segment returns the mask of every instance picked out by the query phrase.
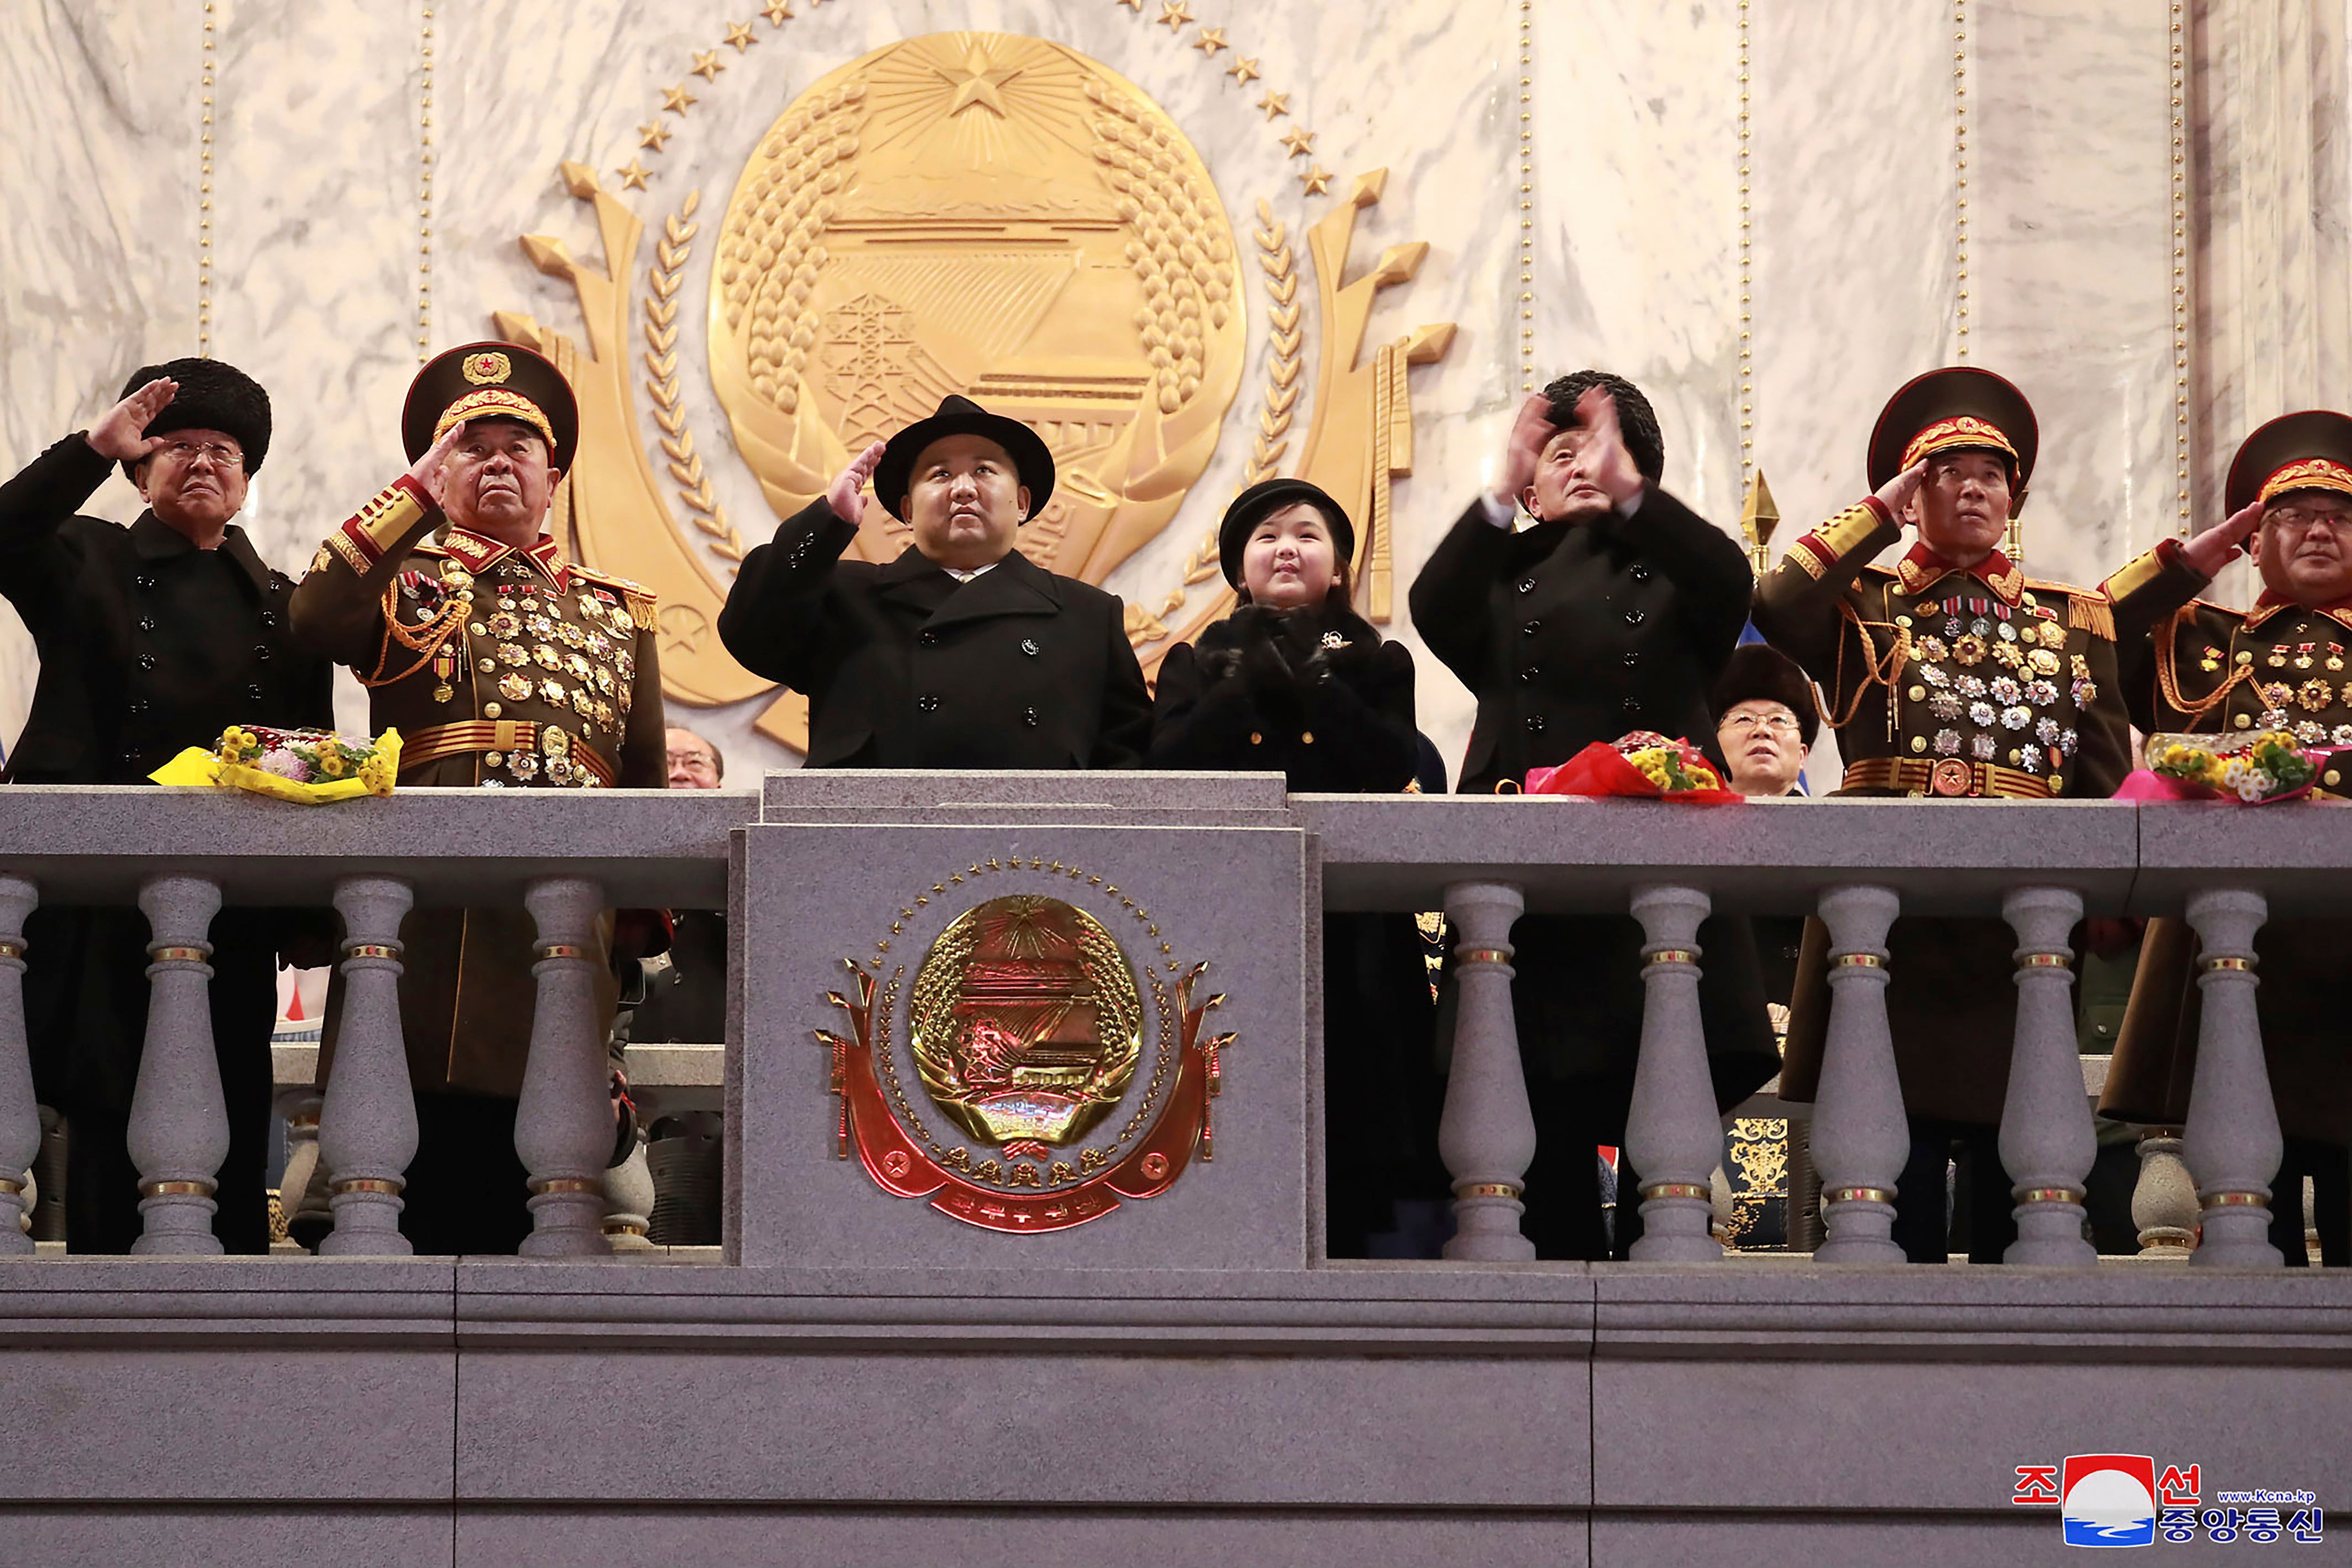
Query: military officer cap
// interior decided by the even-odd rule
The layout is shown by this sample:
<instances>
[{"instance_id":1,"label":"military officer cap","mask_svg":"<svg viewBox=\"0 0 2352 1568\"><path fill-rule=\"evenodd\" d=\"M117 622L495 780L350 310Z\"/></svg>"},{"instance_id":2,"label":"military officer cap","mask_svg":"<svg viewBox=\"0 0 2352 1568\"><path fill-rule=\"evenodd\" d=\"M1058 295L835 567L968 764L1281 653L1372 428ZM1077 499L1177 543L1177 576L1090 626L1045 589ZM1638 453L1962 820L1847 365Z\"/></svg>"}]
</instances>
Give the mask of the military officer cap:
<instances>
[{"instance_id":1,"label":"military officer cap","mask_svg":"<svg viewBox=\"0 0 2352 1568\"><path fill-rule=\"evenodd\" d=\"M441 353L420 369L411 385L403 414L401 433L410 459L419 458L452 426L480 418L501 418L518 421L538 431L549 442L551 468L569 473L576 451L579 426L578 403L569 382L548 359L518 344L493 341L466 344Z\"/></svg>"},{"instance_id":2,"label":"military officer cap","mask_svg":"<svg viewBox=\"0 0 2352 1568\"><path fill-rule=\"evenodd\" d=\"M1908 382L1887 401L1872 435L1868 455L1869 482L1874 489L1930 455L1957 450L1989 451L2003 457L2010 468L2013 514L2021 509L2038 451L2038 426L2030 403L2015 385L1998 374L1972 367L1956 366L1931 371Z\"/></svg>"},{"instance_id":3,"label":"military officer cap","mask_svg":"<svg viewBox=\"0 0 2352 1568\"><path fill-rule=\"evenodd\" d=\"M943 400L933 416L906 426L889 437L874 476L874 494L891 515L904 521L904 501L911 488L914 466L923 451L936 441L956 435L981 435L1003 448L1013 464L1021 485L1030 491L1030 517L1042 512L1055 485L1055 468L1045 441L1023 421L990 413L968 398L951 394Z\"/></svg>"},{"instance_id":4,"label":"military officer cap","mask_svg":"<svg viewBox=\"0 0 2352 1568\"><path fill-rule=\"evenodd\" d=\"M1229 505L1219 528L1220 563L1229 586L1241 587L1243 557L1247 540L1258 522L1274 512L1302 502L1314 506L1320 512L1330 531L1337 563L1344 563L1353 559L1356 531L1339 503L1317 485L1296 478L1265 479L1243 490Z\"/></svg>"},{"instance_id":5,"label":"military officer cap","mask_svg":"<svg viewBox=\"0 0 2352 1568\"><path fill-rule=\"evenodd\" d=\"M1763 643L1748 643L1735 648L1710 695L1711 710L1718 723L1724 714L1742 701L1770 700L1785 706L1797 717L1803 744L1810 750L1817 736L1822 715L1813 684L1795 660Z\"/></svg>"},{"instance_id":6,"label":"military officer cap","mask_svg":"<svg viewBox=\"0 0 2352 1568\"><path fill-rule=\"evenodd\" d=\"M2243 440L2232 462L2226 485L2225 509L2232 513L2259 500L2266 503L2298 490L2322 490L2352 496L2352 416L2325 409L2289 414L2266 423Z\"/></svg>"},{"instance_id":7,"label":"military officer cap","mask_svg":"<svg viewBox=\"0 0 2352 1568\"><path fill-rule=\"evenodd\" d=\"M138 369L127 380L120 397L126 398L157 378L177 382L175 396L146 426L142 435L152 437L184 429L215 429L236 439L243 453L246 474L257 472L268 449L272 428L270 404L266 391L247 374L221 361L199 358L183 358ZM134 465L127 461L121 465L127 479Z\"/></svg>"}]
</instances>

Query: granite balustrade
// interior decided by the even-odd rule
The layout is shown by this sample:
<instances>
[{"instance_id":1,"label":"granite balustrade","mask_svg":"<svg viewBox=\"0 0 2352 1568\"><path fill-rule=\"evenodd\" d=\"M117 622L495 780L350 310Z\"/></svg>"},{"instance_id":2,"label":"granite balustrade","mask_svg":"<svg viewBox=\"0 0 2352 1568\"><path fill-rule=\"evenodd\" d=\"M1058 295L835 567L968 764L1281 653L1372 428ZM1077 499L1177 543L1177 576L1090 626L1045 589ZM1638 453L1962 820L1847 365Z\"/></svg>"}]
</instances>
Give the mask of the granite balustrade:
<instances>
[{"instance_id":1,"label":"granite balustrade","mask_svg":"<svg viewBox=\"0 0 2352 1568\"><path fill-rule=\"evenodd\" d=\"M1705 958L1694 937L1706 913L1820 912L1830 929L1835 1003L1811 1143L1824 1193L1824 1261L1895 1261L1887 1225L1906 1144L1883 1001L1885 932L1897 914L2004 914L2019 932L2020 1017L2000 1147L2017 1190L2021 1236L2009 1261L2085 1266L2095 1260L2080 1236L2090 1127L2072 1040L2066 931L2080 915L2186 913L2206 942L2205 999L2195 1099L2181 1151L2204 1207L2200 1267L2276 1267L2263 1233L2281 1146L2252 1002L2251 934L2264 921L2335 910L2352 856L2352 817L2317 806L2248 814L2210 807L2090 803L1757 802L1715 811L1571 800L1283 795L1276 779L1254 775L772 775L765 792L408 793L324 811L195 792L48 787L16 790L0 830L0 917L16 922L37 896L65 903L138 900L155 928L154 997L131 1139L148 1193L143 1251L210 1251L211 1183L226 1136L205 1005L205 930L220 904L336 904L346 922L343 1039L317 1144L330 1170L334 1253L397 1253L397 1175L413 1145L396 1005L398 915L410 900L522 902L539 917L540 997L517 1140L537 1192L533 1252L603 1257L600 1176L610 1132L583 944L589 917L602 905L717 907L743 902L742 831L834 837L864 818L985 827L1118 829L1181 867L1187 825L1303 830L1326 910L1448 910L1462 942L1463 992L1441 1145L1459 1193L1458 1256L1489 1261L1528 1258L1517 1200L1535 1137L1510 1010L1508 930L1520 911L1632 911L1648 928L1648 1004L1630 1139L1657 1258L1712 1258L1705 1188L1717 1138L1693 989ZM2 1148L30 1150L39 1126L26 1094L22 1014L0 994ZM759 895L801 901L822 918L834 886L785 878Z\"/></svg>"}]
</instances>

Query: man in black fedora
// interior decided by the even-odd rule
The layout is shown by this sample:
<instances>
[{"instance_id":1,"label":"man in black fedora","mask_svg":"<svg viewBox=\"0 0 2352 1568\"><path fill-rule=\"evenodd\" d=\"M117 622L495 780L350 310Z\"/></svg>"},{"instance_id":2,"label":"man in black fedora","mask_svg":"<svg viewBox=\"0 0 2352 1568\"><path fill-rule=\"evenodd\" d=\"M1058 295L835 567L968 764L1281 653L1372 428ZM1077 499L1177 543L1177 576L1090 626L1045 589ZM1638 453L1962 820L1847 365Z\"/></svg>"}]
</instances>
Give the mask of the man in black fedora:
<instances>
[{"instance_id":1,"label":"man in black fedora","mask_svg":"<svg viewBox=\"0 0 2352 1568\"><path fill-rule=\"evenodd\" d=\"M32 634L41 663L31 711L10 760L10 782L47 784L136 784L185 746L214 747L229 725L331 726L331 667L295 650L288 636L291 582L262 561L236 519L271 443L270 399L252 378L219 361L187 357L134 371L116 405L88 431L66 436L0 488L0 588ZM130 1108L144 1043L148 923L137 909L48 906L28 920L26 1005L38 1096L68 1119L67 1241L73 1252L127 1252L142 1233L140 1175L128 1146ZM292 912L224 909L209 928L212 1028L230 1131L229 1152L215 1179L215 1232L228 1252L261 1253L269 1245L266 1187L277 948L302 930ZM129 527L76 513L118 465L147 505Z\"/></svg>"},{"instance_id":2,"label":"man in black fedora","mask_svg":"<svg viewBox=\"0 0 2352 1568\"><path fill-rule=\"evenodd\" d=\"M933 415L866 448L811 503L747 556L718 624L724 645L743 666L810 699L809 766L908 768L1073 769L1137 766L1150 736L1150 700L1116 595L1037 566L1013 547L1018 526L1045 504L1055 480L1047 447L1026 425L950 395ZM914 544L885 565L840 559L856 536L869 476L877 500L912 529Z\"/></svg>"}]
</instances>

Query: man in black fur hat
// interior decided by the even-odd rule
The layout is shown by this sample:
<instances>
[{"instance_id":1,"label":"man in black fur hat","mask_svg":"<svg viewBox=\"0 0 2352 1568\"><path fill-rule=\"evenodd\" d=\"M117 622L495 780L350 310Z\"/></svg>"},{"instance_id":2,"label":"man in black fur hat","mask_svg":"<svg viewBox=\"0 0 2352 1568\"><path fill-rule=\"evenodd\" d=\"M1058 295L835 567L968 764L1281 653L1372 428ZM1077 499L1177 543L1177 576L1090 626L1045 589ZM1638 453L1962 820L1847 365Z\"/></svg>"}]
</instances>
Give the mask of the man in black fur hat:
<instances>
[{"instance_id":1,"label":"man in black fur hat","mask_svg":"<svg viewBox=\"0 0 2352 1568\"><path fill-rule=\"evenodd\" d=\"M1726 782L1745 797L1776 797L1798 794L1803 764L1818 732L1822 714L1811 681L1793 659L1763 643L1750 643L1735 649L1712 695L1717 743L1727 765Z\"/></svg>"},{"instance_id":2,"label":"man in black fur hat","mask_svg":"<svg viewBox=\"0 0 2352 1568\"><path fill-rule=\"evenodd\" d=\"M827 490L746 557L718 625L725 647L745 667L810 698L809 765L899 768L1076 769L1137 766L1150 735L1150 700L1115 595L1036 565L1013 546L1019 526L1045 507L1055 485L1055 466L1045 442L1025 425L950 395L934 414L866 448ZM914 542L887 565L843 560L862 516L869 475L876 501L911 528Z\"/></svg>"},{"instance_id":3,"label":"man in black fur hat","mask_svg":"<svg viewBox=\"0 0 2352 1568\"><path fill-rule=\"evenodd\" d=\"M58 442L0 489L0 588L34 637L41 665L30 716L12 754L9 779L28 784L137 784L184 747L214 745L230 724L331 727L331 668L294 652L286 640L289 580L264 564L235 519L271 441L268 394L247 375L220 362L191 358L142 368L131 376L117 405L91 428ZM39 1098L64 1111L68 1124L68 1242L75 1252L125 1252L141 1233L139 1176L126 1147L129 1110L144 1037L148 929L137 910L44 908L27 924L26 1010ZM226 910L211 929L213 1031L231 1126L231 1150L216 1181L216 1232L229 1251L265 1252L268 1242L265 1178L278 916ZM149 504L129 528L75 513L118 463Z\"/></svg>"},{"instance_id":4,"label":"man in black fur hat","mask_svg":"<svg viewBox=\"0 0 2352 1568\"><path fill-rule=\"evenodd\" d=\"M1632 731L1652 731L1692 741L1720 762L1708 694L1742 632L1754 578L1741 546L1662 489L1663 441L1648 400L1624 378L1589 369L1560 377L1523 404L1491 492L1477 497L1438 545L1410 590L1412 623L1428 646L1477 696L1477 714L1458 788L1486 794ZM1642 931L1631 916L1525 917L1515 926L1515 1005L1539 1142L1526 1179L1526 1229L1544 1258L1623 1256L1641 1227L1633 1184L1622 1184L1613 1233L1603 1234L1593 1149L1622 1143L1642 1026ZM1728 1109L1769 1079L1777 1067L1752 933L1746 919L1715 916L1700 927L1704 1027L1719 1107Z\"/></svg>"}]
</instances>

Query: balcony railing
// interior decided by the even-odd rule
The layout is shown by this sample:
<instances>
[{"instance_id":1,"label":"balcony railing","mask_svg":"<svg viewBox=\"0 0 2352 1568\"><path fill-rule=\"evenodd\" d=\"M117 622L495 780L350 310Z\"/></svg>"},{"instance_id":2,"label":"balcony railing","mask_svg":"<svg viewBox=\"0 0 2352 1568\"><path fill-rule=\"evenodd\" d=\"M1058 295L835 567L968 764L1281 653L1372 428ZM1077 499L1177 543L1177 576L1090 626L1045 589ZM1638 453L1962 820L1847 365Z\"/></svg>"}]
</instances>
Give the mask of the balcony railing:
<instances>
[{"instance_id":1,"label":"balcony railing","mask_svg":"<svg viewBox=\"0 0 2352 1568\"><path fill-rule=\"evenodd\" d=\"M2252 938L2266 919L2338 911L2352 856L2352 815L2313 807L2256 811L2180 805L1777 801L1712 809L1554 799L1286 796L1270 777L1190 775L773 774L762 792L415 792L324 810L151 789L16 788L0 820L0 1171L30 1166L39 1141L19 998L22 922L36 903L138 902L153 931L152 999L130 1138L147 1192L142 1253L213 1252L211 1184L227 1142L206 1004L205 930L221 904L330 905L342 917L343 1018L318 1137L334 1194L328 1255L401 1255L397 1184L416 1142L396 1008L400 918L413 904L521 903L539 927L538 995L516 1141L538 1195L527 1256L602 1257L600 1179L611 1138L590 961L574 954L598 909L614 906L744 908L743 832L1055 824L1139 829L1250 824L1300 834L1324 909L1447 911L1456 931L1459 1003L1441 1147L1459 1194L1450 1258L1492 1263L1528 1259L1518 1197L1536 1140L1511 1014L1510 929L1521 911L1631 912L1644 927L1646 1012L1626 1152L1643 1181L1643 1261L1717 1260L1707 1187L1722 1150L1699 1021L1696 931L1709 912L1819 913L1832 932L1833 1009L1809 1142L1822 1189L1822 1262L1896 1262L1891 1199L1908 1144L1884 1006L1885 936L1897 914L1999 915L2017 931L2020 1006L1999 1150L2019 1199L2011 1262L2090 1267L2082 1198L2095 1144L2074 1033L2067 934L2082 916L2185 914L2204 943L2203 1008L2192 1107L2180 1147L2201 1211L2200 1267L2276 1267L2267 1208L2282 1148L2255 1017ZM819 904L842 889L817 879L760 890L765 899ZM1181 866L1192 840L1171 832L1156 851ZM2159 1162L2147 1193L2186 1191ZM32 1245L0 1224L0 1249Z\"/></svg>"}]
</instances>

